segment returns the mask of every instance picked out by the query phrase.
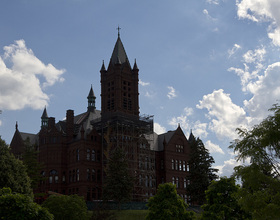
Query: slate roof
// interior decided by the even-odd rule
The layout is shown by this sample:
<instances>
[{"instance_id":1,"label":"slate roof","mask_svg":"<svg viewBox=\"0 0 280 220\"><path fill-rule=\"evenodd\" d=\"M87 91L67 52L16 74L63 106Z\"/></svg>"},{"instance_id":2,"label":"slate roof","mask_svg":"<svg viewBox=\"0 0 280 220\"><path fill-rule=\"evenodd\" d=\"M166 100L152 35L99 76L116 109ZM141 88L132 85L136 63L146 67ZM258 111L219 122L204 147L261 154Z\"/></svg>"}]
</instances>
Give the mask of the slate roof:
<instances>
[{"instance_id":1,"label":"slate roof","mask_svg":"<svg viewBox=\"0 0 280 220\"><path fill-rule=\"evenodd\" d=\"M121 40L119 36L118 37L118 38L115 45L110 61L110 63L114 65L114 64L118 63L116 64L124 64L126 61L129 65L130 66L128 58L123 45ZM102 67L103 69L103 66Z\"/></svg>"},{"instance_id":2,"label":"slate roof","mask_svg":"<svg viewBox=\"0 0 280 220\"><path fill-rule=\"evenodd\" d=\"M168 143L174 134L175 133L175 129L174 131L169 131L166 133L159 135L158 136L158 144L157 148L154 149L157 151L162 151L164 150L164 146L163 145L165 139L166 143Z\"/></svg>"}]
</instances>

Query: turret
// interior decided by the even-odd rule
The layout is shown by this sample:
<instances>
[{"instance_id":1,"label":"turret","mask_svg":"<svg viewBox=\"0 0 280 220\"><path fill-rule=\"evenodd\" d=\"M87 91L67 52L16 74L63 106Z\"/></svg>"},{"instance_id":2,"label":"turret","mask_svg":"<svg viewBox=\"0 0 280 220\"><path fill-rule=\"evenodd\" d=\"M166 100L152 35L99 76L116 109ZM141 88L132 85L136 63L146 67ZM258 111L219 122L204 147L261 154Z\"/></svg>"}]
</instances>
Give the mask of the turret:
<instances>
[{"instance_id":1,"label":"turret","mask_svg":"<svg viewBox=\"0 0 280 220\"><path fill-rule=\"evenodd\" d=\"M45 106L43 113L41 117L41 128L46 127L48 127L48 121L49 119L46 108Z\"/></svg>"},{"instance_id":2,"label":"turret","mask_svg":"<svg viewBox=\"0 0 280 220\"><path fill-rule=\"evenodd\" d=\"M95 100L96 98L93 91L92 86L91 84L91 87L88 97L87 96L88 102L88 112L92 112L96 109L95 104Z\"/></svg>"}]
</instances>

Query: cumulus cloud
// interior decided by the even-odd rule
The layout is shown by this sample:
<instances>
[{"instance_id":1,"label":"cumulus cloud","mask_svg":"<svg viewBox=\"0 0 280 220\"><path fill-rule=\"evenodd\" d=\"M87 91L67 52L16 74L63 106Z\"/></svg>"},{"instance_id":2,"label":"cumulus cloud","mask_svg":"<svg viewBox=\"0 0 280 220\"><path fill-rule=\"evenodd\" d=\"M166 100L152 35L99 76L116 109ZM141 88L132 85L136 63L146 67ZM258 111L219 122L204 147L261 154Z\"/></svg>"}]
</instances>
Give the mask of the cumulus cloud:
<instances>
[{"instance_id":1,"label":"cumulus cloud","mask_svg":"<svg viewBox=\"0 0 280 220\"><path fill-rule=\"evenodd\" d=\"M234 167L241 165L242 164L239 160L238 162L234 159L231 159L224 161L224 164L220 166L215 166L215 168L219 169L218 174L221 177L225 177L223 176L229 177L233 174L234 170Z\"/></svg>"},{"instance_id":2,"label":"cumulus cloud","mask_svg":"<svg viewBox=\"0 0 280 220\"><path fill-rule=\"evenodd\" d=\"M167 95L168 98L171 99L175 99L173 98L177 97L177 95L175 89L171 86L166 87L170 90L169 91Z\"/></svg>"},{"instance_id":3,"label":"cumulus cloud","mask_svg":"<svg viewBox=\"0 0 280 220\"><path fill-rule=\"evenodd\" d=\"M237 0L237 13L239 18L243 19L247 19L251 20L255 22L270 22L271 24L269 28L268 29L268 36L272 41L274 45L279 46L280 46L280 13L279 15L280 7L280 1L274 0Z\"/></svg>"},{"instance_id":4,"label":"cumulus cloud","mask_svg":"<svg viewBox=\"0 0 280 220\"><path fill-rule=\"evenodd\" d=\"M180 116L176 117L172 117L172 119L168 122L173 128L177 128L177 127L179 123L182 129L183 127L183 130L188 131L192 129L193 133L196 137L205 137L208 135L207 128L207 123L202 123L199 121L193 122L189 119L192 114L193 116L193 109L188 107L187 107L185 108L184 108L183 112Z\"/></svg>"},{"instance_id":5,"label":"cumulus cloud","mask_svg":"<svg viewBox=\"0 0 280 220\"><path fill-rule=\"evenodd\" d=\"M205 147L209 150L210 153L216 153L225 154L223 150L219 147L220 146L213 143L209 140L205 143Z\"/></svg>"},{"instance_id":6,"label":"cumulus cloud","mask_svg":"<svg viewBox=\"0 0 280 220\"><path fill-rule=\"evenodd\" d=\"M229 94L224 93L222 89L218 90L214 90L213 93L203 96L203 99L199 101L199 103L196 107L200 109L204 109L204 108L208 110L208 114L206 115L211 121L209 125L209 129L215 133L220 140L225 137L233 139L237 136L235 131L237 127L244 126L248 125L249 118L246 117L246 113L243 108L233 103L231 99Z\"/></svg>"},{"instance_id":7,"label":"cumulus cloud","mask_svg":"<svg viewBox=\"0 0 280 220\"><path fill-rule=\"evenodd\" d=\"M0 105L3 109L16 110L22 109L26 107L30 107L34 109L42 109L48 103L49 99L48 95L43 92L43 88L54 85L54 83L63 81L64 80L61 75L66 71L62 69L61 70L57 69L51 64L46 65L35 56L32 50L27 48L24 40L18 40L13 44L4 47L4 55L0 59Z\"/></svg>"},{"instance_id":8,"label":"cumulus cloud","mask_svg":"<svg viewBox=\"0 0 280 220\"><path fill-rule=\"evenodd\" d=\"M229 57L228 55L229 58L237 52L237 50L241 49L241 46L237 44L233 44L235 45L232 47L233 48L228 50L228 53Z\"/></svg>"},{"instance_id":9,"label":"cumulus cloud","mask_svg":"<svg viewBox=\"0 0 280 220\"><path fill-rule=\"evenodd\" d=\"M143 82L140 78L139 83L141 86L147 86L151 84L148 82Z\"/></svg>"},{"instance_id":10,"label":"cumulus cloud","mask_svg":"<svg viewBox=\"0 0 280 220\"><path fill-rule=\"evenodd\" d=\"M154 132L158 134L161 134L166 133L166 128L162 126L158 123L154 123Z\"/></svg>"},{"instance_id":11,"label":"cumulus cloud","mask_svg":"<svg viewBox=\"0 0 280 220\"><path fill-rule=\"evenodd\" d=\"M272 105L279 101L280 93L280 62L276 62L276 63L269 65L262 76L259 76L258 80L254 82L249 83L247 87L249 91L253 94L253 96L249 101L245 100L244 103L245 107L252 117L259 118L263 118L267 116L268 112L267 110L272 107Z\"/></svg>"}]
</instances>

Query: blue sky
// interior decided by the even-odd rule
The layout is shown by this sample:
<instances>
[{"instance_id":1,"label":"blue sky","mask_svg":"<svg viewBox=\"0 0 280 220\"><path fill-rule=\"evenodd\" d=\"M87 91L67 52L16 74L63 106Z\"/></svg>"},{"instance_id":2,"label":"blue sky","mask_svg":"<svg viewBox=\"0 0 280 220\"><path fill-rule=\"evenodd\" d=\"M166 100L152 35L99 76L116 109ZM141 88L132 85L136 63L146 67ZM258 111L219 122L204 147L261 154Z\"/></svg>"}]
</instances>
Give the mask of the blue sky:
<instances>
[{"instance_id":1,"label":"blue sky","mask_svg":"<svg viewBox=\"0 0 280 220\"><path fill-rule=\"evenodd\" d=\"M9 1L5 0L0 2L0 108L3 112L0 116L0 134L9 144L15 131L15 124L17 120L20 132L37 133L40 128L40 119L44 107L47 106L48 115L62 121L68 109L72 109L78 114L87 111L87 97L91 84L97 97L96 107L100 109L100 70L103 59L107 68L117 37L117 26L121 27L120 36L131 64L136 58L140 76L140 113L154 115L154 126L157 133L176 129L179 123L188 138L191 129L196 137L200 137L216 161L215 165L220 169L220 175L231 175L233 166L237 165L234 153L227 148L237 136L235 131L237 127L249 128L263 119L268 115L268 109L280 99L280 58L279 54L280 40L280 2L273 0L200 0L155 1L115 0L98 1L94 0L27 0Z\"/></svg>"}]
</instances>

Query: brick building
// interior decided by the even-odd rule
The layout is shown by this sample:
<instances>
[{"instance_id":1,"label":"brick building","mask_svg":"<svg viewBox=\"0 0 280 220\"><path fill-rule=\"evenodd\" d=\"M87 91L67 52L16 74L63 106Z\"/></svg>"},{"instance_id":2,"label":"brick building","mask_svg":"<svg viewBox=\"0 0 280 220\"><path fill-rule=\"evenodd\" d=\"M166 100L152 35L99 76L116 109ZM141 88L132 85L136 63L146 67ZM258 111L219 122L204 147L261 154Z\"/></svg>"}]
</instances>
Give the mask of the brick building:
<instances>
[{"instance_id":1,"label":"brick building","mask_svg":"<svg viewBox=\"0 0 280 220\"><path fill-rule=\"evenodd\" d=\"M20 157L24 149L24 140L29 139L37 148L39 152L39 161L45 166L40 175L46 176L46 180L41 182L36 191L41 192L51 191L64 194L77 194L85 197L86 201L98 200L102 198L102 184L104 180L104 167L106 163L105 152L120 146L125 151L129 165L130 172L135 178L133 200L143 201L155 194L157 185L166 182L176 183L178 193L189 203L190 199L185 192L189 167L188 163L190 150L189 143L180 126L175 130L159 135L153 132L153 116L139 115L139 92L138 88L139 70L135 61L132 68L119 35L117 39L107 70L103 62L100 72L101 76L101 111L95 108L95 96L91 86L87 99L87 111L81 114L75 115L73 110L66 110L66 120L55 122L55 118L49 117L45 107L41 119L41 129L38 134L29 134L18 131L18 124L11 144L12 152Z\"/></svg>"}]
</instances>

